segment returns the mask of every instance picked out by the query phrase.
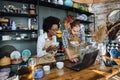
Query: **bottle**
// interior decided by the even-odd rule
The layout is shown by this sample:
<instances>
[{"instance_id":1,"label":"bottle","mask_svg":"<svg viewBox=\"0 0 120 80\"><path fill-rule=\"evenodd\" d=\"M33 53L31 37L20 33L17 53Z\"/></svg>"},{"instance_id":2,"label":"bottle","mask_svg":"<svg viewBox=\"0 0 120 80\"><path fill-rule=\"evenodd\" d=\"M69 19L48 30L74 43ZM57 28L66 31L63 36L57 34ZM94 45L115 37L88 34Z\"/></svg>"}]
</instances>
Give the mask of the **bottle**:
<instances>
[{"instance_id":1,"label":"bottle","mask_svg":"<svg viewBox=\"0 0 120 80\"><path fill-rule=\"evenodd\" d=\"M37 38L37 34L34 32L32 32L31 37L32 38Z\"/></svg>"},{"instance_id":2,"label":"bottle","mask_svg":"<svg viewBox=\"0 0 120 80\"><path fill-rule=\"evenodd\" d=\"M12 30L16 30L16 25L14 21L12 23Z\"/></svg>"}]
</instances>

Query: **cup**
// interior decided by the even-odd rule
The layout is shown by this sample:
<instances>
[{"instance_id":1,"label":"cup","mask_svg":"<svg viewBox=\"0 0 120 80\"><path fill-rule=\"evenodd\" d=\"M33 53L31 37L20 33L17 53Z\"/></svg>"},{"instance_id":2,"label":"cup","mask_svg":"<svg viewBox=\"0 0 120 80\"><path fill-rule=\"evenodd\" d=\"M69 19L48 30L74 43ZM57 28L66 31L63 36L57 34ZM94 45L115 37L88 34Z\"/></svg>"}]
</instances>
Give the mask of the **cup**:
<instances>
[{"instance_id":1,"label":"cup","mask_svg":"<svg viewBox=\"0 0 120 80\"><path fill-rule=\"evenodd\" d=\"M45 65L44 67L43 65L43 69L45 74L49 74L50 72L50 66L49 65Z\"/></svg>"},{"instance_id":2,"label":"cup","mask_svg":"<svg viewBox=\"0 0 120 80\"><path fill-rule=\"evenodd\" d=\"M62 62L58 62L57 61L56 66L58 69L62 69L64 67L64 63Z\"/></svg>"},{"instance_id":3,"label":"cup","mask_svg":"<svg viewBox=\"0 0 120 80\"><path fill-rule=\"evenodd\" d=\"M43 65L43 70L46 71L50 71L50 66L49 65L45 65L44 67Z\"/></svg>"}]
</instances>

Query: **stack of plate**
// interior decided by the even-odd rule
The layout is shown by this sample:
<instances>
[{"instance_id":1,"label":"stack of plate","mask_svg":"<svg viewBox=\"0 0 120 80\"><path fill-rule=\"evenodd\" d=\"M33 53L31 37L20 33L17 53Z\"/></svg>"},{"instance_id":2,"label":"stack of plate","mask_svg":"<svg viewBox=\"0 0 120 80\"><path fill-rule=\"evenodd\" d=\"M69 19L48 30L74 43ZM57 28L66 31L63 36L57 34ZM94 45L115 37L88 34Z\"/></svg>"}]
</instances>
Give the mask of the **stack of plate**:
<instances>
[{"instance_id":1,"label":"stack of plate","mask_svg":"<svg viewBox=\"0 0 120 80\"><path fill-rule=\"evenodd\" d=\"M12 64L18 64L22 62L22 60L26 62L31 55L31 51L28 49L26 49L22 51L22 54L20 54L20 52L16 50L17 51L13 51L10 55L11 60Z\"/></svg>"},{"instance_id":2,"label":"stack of plate","mask_svg":"<svg viewBox=\"0 0 120 80\"><path fill-rule=\"evenodd\" d=\"M12 65L13 64L18 64L22 62L21 55L19 51L13 51L10 55Z\"/></svg>"},{"instance_id":3,"label":"stack of plate","mask_svg":"<svg viewBox=\"0 0 120 80\"><path fill-rule=\"evenodd\" d=\"M87 15L83 14L80 15L76 18L82 20L87 21L88 18Z\"/></svg>"},{"instance_id":4,"label":"stack of plate","mask_svg":"<svg viewBox=\"0 0 120 80\"><path fill-rule=\"evenodd\" d=\"M29 58L31 55L31 51L29 49L25 49L24 51L23 49L22 56L23 61L25 61L26 62Z\"/></svg>"}]
</instances>

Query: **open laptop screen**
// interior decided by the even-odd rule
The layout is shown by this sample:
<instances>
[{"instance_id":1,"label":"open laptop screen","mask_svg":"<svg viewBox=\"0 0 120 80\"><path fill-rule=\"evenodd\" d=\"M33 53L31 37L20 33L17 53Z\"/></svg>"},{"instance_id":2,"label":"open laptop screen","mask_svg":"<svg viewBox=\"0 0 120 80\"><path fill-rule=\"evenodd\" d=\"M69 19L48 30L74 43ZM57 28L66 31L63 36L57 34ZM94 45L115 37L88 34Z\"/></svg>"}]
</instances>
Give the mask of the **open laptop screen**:
<instances>
[{"instance_id":1,"label":"open laptop screen","mask_svg":"<svg viewBox=\"0 0 120 80\"><path fill-rule=\"evenodd\" d=\"M92 65L92 63L93 65L95 61L98 54L98 50L95 50L95 51L88 53L86 53L81 63L78 62L78 64L74 63L77 64L73 66L71 65L72 66L68 65L66 67L74 70L79 71L83 69Z\"/></svg>"}]
</instances>

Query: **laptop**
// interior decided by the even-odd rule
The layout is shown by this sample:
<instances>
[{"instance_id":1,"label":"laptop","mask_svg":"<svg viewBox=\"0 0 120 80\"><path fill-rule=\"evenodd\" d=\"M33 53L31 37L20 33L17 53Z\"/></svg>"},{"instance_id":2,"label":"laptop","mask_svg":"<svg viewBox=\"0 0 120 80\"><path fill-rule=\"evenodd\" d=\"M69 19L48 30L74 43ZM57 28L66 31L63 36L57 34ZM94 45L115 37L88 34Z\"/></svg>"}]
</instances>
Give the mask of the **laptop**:
<instances>
[{"instance_id":1,"label":"laptop","mask_svg":"<svg viewBox=\"0 0 120 80\"><path fill-rule=\"evenodd\" d=\"M67 68L77 71L79 71L88 67L92 65L92 63L93 65L95 61L98 54L98 50L93 51L95 52L86 53L84 56L84 57L82 61L81 60L76 63L70 63L66 65ZM84 53L83 52L83 54L84 54Z\"/></svg>"}]
</instances>

